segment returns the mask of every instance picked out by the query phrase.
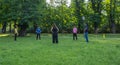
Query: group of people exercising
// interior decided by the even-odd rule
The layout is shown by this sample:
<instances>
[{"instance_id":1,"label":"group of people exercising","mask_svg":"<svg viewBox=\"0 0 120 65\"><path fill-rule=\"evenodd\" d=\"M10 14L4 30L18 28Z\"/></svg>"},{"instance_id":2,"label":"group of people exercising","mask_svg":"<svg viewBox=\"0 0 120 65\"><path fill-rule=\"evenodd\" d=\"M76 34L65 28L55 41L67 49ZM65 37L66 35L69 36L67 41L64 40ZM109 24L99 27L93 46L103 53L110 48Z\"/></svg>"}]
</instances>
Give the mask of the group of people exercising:
<instances>
[{"instance_id":1,"label":"group of people exercising","mask_svg":"<svg viewBox=\"0 0 120 65\"><path fill-rule=\"evenodd\" d=\"M58 41L58 35L59 29L55 23L54 23L51 28L52 36L52 43L56 43L57 45ZM77 40L78 39L77 36L78 30L76 26L74 26L72 31L73 35L73 40ZM85 24L84 31L84 36L86 40L86 42L90 42L88 40L88 24ZM40 28L41 27L37 27L36 32L35 30L36 34L36 40L40 40L41 38L41 32L42 32ZM17 32L17 27L15 27L14 31L15 35L14 38L15 36L14 40L16 41L17 40L18 30Z\"/></svg>"}]
</instances>

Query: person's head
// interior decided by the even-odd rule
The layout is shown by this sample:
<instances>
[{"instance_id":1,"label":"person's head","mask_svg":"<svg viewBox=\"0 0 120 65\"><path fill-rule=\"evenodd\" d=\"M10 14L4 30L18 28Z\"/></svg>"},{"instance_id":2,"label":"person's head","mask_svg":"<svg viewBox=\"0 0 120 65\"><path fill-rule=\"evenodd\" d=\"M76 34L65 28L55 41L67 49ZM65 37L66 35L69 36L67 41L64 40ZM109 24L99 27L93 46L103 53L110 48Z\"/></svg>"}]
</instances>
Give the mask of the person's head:
<instances>
[{"instance_id":1,"label":"person's head","mask_svg":"<svg viewBox=\"0 0 120 65\"><path fill-rule=\"evenodd\" d=\"M40 27L36 27L39 29L40 29Z\"/></svg>"},{"instance_id":2,"label":"person's head","mask_svg":"<svg viewBox=\"0 0 120 65\"><path fill-rule=\"evenodd\" d=\"M88 24L86 23L83 24L86 26L88 26Z\"/></svg>"},{"instance_id":3,"label":"person's head","mask_svg":"<svg viewBox=\"0 0 120 65\"><path fill-rule=\"evenodd\" d=\"M15 23L14 28L17 28L17 25Z\"/></svg>"},{"instance_id":4,"label":"person's head","mask_svg":"<svg viewBox=\"0 0 120 65\"><path fill-rule=\"evenodd\" d=\"M75 24L74 27L75 28L76 28Z\"/></svg>"},{"instance_id":5,"label":"person's head","mask_svg":"<svg viewBox=\"0 0 120 65\"><path fill-rule=\"evenodd\" d=\"M54 22L53 27L56 27L56 24Z\"/></svg>"},{"instance_id":6,"label":"person's head","mask_svg":"<svg viewBox=\"0 0 120 65\"><path fill-rule=\"evenodd\" d=\"M88 26L88 23L86 23L86 26Z\"/></svg>"},{"instance_id":7,"label":"person's head","mask_svg":"<svg viewBox=\"0 0 120 65\"><path fill-rule=\"evenodd\" d=\"M16 26L13 28L18 28Z\"/></svg>"}]
</instances>

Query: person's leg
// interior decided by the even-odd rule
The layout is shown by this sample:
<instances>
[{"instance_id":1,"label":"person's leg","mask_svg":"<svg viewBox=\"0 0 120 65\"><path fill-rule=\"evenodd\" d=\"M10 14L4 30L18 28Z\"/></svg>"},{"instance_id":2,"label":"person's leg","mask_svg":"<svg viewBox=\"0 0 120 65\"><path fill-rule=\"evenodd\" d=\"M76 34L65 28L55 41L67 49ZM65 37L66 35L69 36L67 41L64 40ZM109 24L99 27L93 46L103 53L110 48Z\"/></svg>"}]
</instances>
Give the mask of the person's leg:
<instances>
[{"instance_id":1,"label":"person's leg","mask_svg":"<svg viewBox=\"0 0 120 65\"><path fill-rule=\"evenodd\" d=\"M88 32L86 32L85 35L86 42L88 42Z\"/></svg>"},{"instance_id":2,"label":"person's leg","mask_svg":"<svg viewBox=\"0 0 120 65\"><path fill-rule=\"evenodd\" d=\"M88 37L88 32L86 36L87 42L89 42Z\"/></svg>"},{"instance_id":3,"label":"person's leg","mask_svg":"<svg viewBox=\"0 0 120 65\"><path fill-rule=\"evenodd\" d=\"M76 41L77 39L77 32L76 34Z\"/></svg>"},{"instance_id":4,"label":"person's leg","mask_svg":"<svg viewBox=\"0 0 120 65\"><path fill-rule=\"evenodd\" d=\"M52 42L55 43L55 36L53 32L52 37Z\"/></svg>"},{"instance_id":5,"label":"person's leg","mask_svg":"<svg viewBox=\"0 0 120 65\"><path fill-rule=\"evenodd\" d=\"M54 39L56 39L56 43L58 43L58 34L56 34L56 38Z\"/></svg>"},{"instance_id":6,"label":"person's leg","mask_svg":"<svg viewBox=\"0 0 120 65\"><path fill-rule=\"evenodd\" d=\"M38 34L36 34L36 40L38 40Z\"/></svg>"}]
</instances>

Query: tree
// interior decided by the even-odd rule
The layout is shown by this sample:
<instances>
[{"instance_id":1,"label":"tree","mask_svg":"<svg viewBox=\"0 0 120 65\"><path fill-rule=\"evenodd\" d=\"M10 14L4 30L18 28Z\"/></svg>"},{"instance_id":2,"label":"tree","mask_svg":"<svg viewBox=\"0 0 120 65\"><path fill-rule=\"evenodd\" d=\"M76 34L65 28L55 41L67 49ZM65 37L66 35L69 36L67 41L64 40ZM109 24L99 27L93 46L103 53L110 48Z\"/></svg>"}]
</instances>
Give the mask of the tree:
<instances>
[{"instance_id":1,"label":"tree","mask_svg":"<svg viewBox=\"0 0 120 65\"><path fill-rule=\"evenodd\" d=\"M15 25L17 21L18 22L19 32L20 37L21 36L25 36L26 35L26 31L29 26L29 22L36 21L38 20L39 19L38 6L40 1L39 0L33 1L35 0L28 0L30 1L26 0L14 0L12 3L11 7L12 7L11 13L13 13L11 16L14 18L11 18L15 20ZM37 20L35 20L36 18Z\"/></svg>"},{"instance_id":2,"label":"tree","mask_svg":"<svg viewBox=\"0 0 120 65\"><path fill-rule=\"evenodd\" d=\"M75 7L76 11L75 12L78 23L78 32L82 31L83 29L83 23L82 20L83 22L82 17L82 12L83 14L82 9L82 3L85 1L81 0L75 0Z\"/></svg>"},{"instance_id":3,"label":"tree","mask_svg":"<svg viewBox=\"0 0 120 65\"><path fill-rule=\"evenodd\" d=\"M112 33L116 33L116 27L115 20L115 16L116 12L115 14L116 4L116 0L110 0L110 7L109 18L110 28L112 32Z\"/></svg>"},{"instance_id":4,"label":"tree","mask_svg":"<svg viewBox=\"0 0 120 65\"><path fill-rule=\"evenodd\" d=\"M119 33L120 33L120 29L119 31L120 27L120 3L119 5L120 1L120 0L116 0L115 6L116 4L115 13L116 11L115 15L116 25L116 32Z\"/></svg>"},{"instance_id":5,"label":"tree","mask_svg":"<svg viewBox=\"0 0 120 65\"><path fill-rule=\"evenodd\" d=\"M94 13L91 18L93 18L93 20L92 20L94 24L94 29L95 33L98 33L98 28L100 24L101 20L101 14L102 8L101 10L102 6L102 0L90 0L92 4L92 8L94 12Z\"/></svg>"},{"instance_id":6,"label":"tree","mask_svg":"<svg viewBox=\"0 0 120 65\"><path fill-rule=\"evenodd\" d=\"M5 15L10 11L8 9L10 5L9 3L11 2L7 0L1 0L0 3L0 9L1 7L0 16L2 17L0 17L2 24L2 33L6 33L6 29L8 20L7 17L8 19L8 15Z\"/></svg>"},{"instance_id":7,"label":"tree","mask_svg":"<svg viewBox=\"0 0 120 65\"><path fill-rule=\"evenodd\" d=\"M51 3L51 4L47 4L45 0L35 0L37 1L31 0L0 0L0 24L3 31L4 32L6 31L6 27L7 27L9 23L10 32L12 28L11 28L13 24L16 25L17 23L19 30L20 36L25 36L28 30L34 32L35 32L36 29L38 25L39 26L42 28L42 32L50 32L51 25L54 23L56 23L60 29L60 32L66 31L70 33L73 26L73 25L77 25L80 32L83 31L83 23L86 22L89 24L89 32L92 32L93 34L93 30L96 34L98 31L98 27L100 32L120 32L119 30L120 26L120 13L120 7L119 5L120 1L118 0L88 0L86 3L85 0L72 0L71 5L69 6L66 5L66 0L52 0ZM55 4L52 5L52 3L53 3Z\"/></svg>"}]
</instances>

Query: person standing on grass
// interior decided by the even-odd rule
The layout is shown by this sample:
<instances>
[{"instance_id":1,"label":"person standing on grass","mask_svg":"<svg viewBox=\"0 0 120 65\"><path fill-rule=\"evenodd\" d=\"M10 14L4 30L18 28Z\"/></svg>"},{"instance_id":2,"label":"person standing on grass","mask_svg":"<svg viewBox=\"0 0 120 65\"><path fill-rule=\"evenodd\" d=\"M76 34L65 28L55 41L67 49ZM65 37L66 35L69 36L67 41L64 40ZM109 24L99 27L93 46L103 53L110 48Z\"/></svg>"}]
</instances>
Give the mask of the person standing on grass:
<instances>
[{"instance_id":1,"label":"person standing on grass","mask_svg":"<svg viewBox=\"0 0 120 65\"><path fill-rule=\"evenodd\" d=\"M18 32L17 25L15 25L14 32L14 40L17 41Z\"/></svg>"},{"instance_id":2,"label":"person standing on grass","mask_svg":"<svg viewBox=\"0 0 120 65\"><path fill-rule=\"evenodd\" d=\"M40 33L41 35L41 30L39 26L36 30L36 40L40 39L39 40L41 39Z\"/></svg>"},{"instance_id":3,"label":"person standing on grass","mask_svg":"<svg viewBox=\"0 0 120 65\"><path fill-rule=\"evenodd\" d=\"M76 26L74 26L73 31L73 40L77 40L77 30Z\"/></svg>"},{"instance_id":4,"label":"person standing on grass","mask_svg":"<svg viewBox=\"0 0 120 65\"><path fill-rule=\"evenodd\" d=\"M89 42L88 37L88 25L89 24L85 23L84 34L84 36L86 40L86 42Z\"/></svg>"},{"instance_id":5,"label":"person standing on grass","mask_svg":"<svg viewBox=\"0 0 120 65\"><path fill-rule=\"evenodd\" d=\"M51 26L52 38L52 42L54 43L58 43L58 34L59 30L55 23L54 23L52 27Z\"/></svg>"}]
</instances>

